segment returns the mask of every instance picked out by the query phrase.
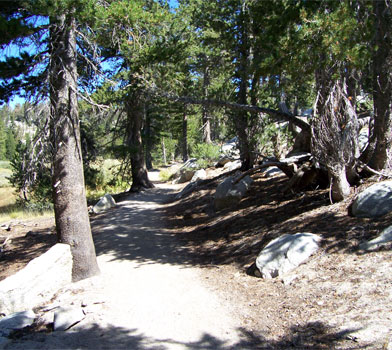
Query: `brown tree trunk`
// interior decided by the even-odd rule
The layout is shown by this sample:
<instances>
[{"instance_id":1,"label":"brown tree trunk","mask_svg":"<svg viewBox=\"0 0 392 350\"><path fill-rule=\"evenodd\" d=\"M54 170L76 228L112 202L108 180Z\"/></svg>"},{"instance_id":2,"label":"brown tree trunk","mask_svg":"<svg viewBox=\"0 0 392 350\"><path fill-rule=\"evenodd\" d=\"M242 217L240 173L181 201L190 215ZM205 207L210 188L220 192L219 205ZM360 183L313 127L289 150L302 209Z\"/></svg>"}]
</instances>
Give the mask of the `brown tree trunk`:
<instances>
[{"instance_id":1,"label":"brown tree trunk","mask_svg":"<svg viewBox=\"0 0 392 350\"><path fill-rule=\"evenodd\" d=\"M142 131L144 115L144 105L143 98L138 92L130 95L126 108L127 118L127 144L129 148L131 162L132 184L130 191L134 192L146 188L153 188L154 186L149 179L145 160L143 144L141 131Z\"/></svg>"},{"instance_id":2,"label":"brown tree trunk","mask_svg":"<svg viewBox=\"0 0 392 350\"><path fill-rule=\"evenodd\" d=\"M167 164L167 160L166 149L164 139L164 137L162 137L161 141L162 151L163 161L165 165Z\"/></svg>"},{"instance_id":3,"label":"brown tree trunk","mask_svg":"<svg viewBox=\"0 0 392 350\"><path fill-rule=\"evenodd\" d=\"M335 202L341 201L345 199L350 193L350 185L347 179L345 167L338 169L335 168L333 173L330 174L331 180L331 188L332 200Z\"/></svg>"},{"instance_id":4,"label":"brown tree trunk","mask_svg":"<svg viewBox=\"0 0 392 350\"><path fill-rule=\"evenodd\" d=\"M188 123L187 121L188 119L186 106L184 106L183 116L182 123L182 144L181 142L182 150L182 156L183 162L186 162L187 161L189 157L188 144Z\"/></svg>"},{"instance_id":5,"label":"brown tree trunk","mask_svg":"<svg viewBox=\"0 0 392 350\"><path fill-rule=\"evenodd\" d=\"M151 117L149 112L145 110L146 120L145 130L146 158L146 166L147 170L149 170L153 169L152 161L152 157L151 153L152 149L152 141L151 122Z\"/></svg>"},{"instance_id":6,"label":"brown tree trunk","mask_svg":"<svg viewBox=\"0 0 392 350\"><path fill-rule=\"evenodd\" d=\"M328 170L331 182L332 195L333 201L340 201L347 197L350 192L350 185L347 178L348 173L351 182L355 180L355 168L356 160L359 156L358 149L358 123L355 109L347 92L347 86L344 78L333 79L334 70L330 68L321 68L316 71L316 83L318 94L315 115L313 119L312 132L312 153L316 160L325 166Z\"/></svg>"},{"instance_id":7,"label":"brown tree trunk","mask_svg":"<svg viewBox=\"0 0 392 350\"><path fill-rule=\"evenodd\" d=\"M375 46L376 48L373 55L373 84L374 116L374 134L376 141L375 148L369 163L370 167L376 170L381 170L390 167L392 153L391 149L392 143L392 5L390 1L384 0L383 1L373 0L373 9L375 16L376 33Z\"/></svg>"},{"instance_id":8,"label":"brown tree trunk","mask_svg":"<svg viewBox=\"0 0 392 350\"><path fill-rule=\"evenodd\" d=\"M86 200L80 138L80 128L78 112L77 97L76 42L75 34L76 24L71 12L66 15L60 15L51 18L50 49L51 60L50 65L50 91L51 113L51 134L53 149L53 173L54 207L57 233L60 242L70 245L73 258L72 276L74 281L90 277L99 273L89 220Z\"/></svg>"},{"instance_id":9,"label":"brown tree trunk","mask_svg":"<svg viewBox=\"0 0 392 350\"><path fill-rule=\"evenodd\" d=\"M203 131L203 139L202 139L204 143L210 143L212 142L211 137L211 124L210 111L209 106L205 105L203 105L202 115ZM204 71L203 84L203 97L204 99L208 99L208 88L210 84L209 69L209 67L205 67Z\"/></svg>"}]
</instances>

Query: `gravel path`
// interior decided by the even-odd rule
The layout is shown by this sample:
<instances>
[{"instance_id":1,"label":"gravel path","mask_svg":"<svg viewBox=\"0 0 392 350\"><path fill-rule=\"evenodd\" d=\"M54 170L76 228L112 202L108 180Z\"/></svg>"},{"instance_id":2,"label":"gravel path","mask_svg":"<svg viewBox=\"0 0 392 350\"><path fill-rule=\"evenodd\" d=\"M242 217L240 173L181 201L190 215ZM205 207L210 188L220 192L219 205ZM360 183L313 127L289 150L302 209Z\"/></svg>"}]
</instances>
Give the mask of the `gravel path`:
<instances>
[{"instance_id":1,"label":"gravel path","mask_svg":"<svg viewBox=\"0 0 392 350\"><path fill-rule=\"evenodd\" d=\"M130 196L129 200L121 202L115 209L94 218L92 225L101 275L95 278L77 283L63 291L54 302L62 306L80 308L82 304L87 317L68 331L32 335L29 342L13 342L6 348L15 349L137 349L246 349L246 345L241 343L240 333L226 305L210 290L204 284L198 269L190 265L177 239L162 228L163 217L162 210L164 203L173 192L173 188L168 185L157 185L157 188L138 194Z\"/></svg>"}]
</instances>

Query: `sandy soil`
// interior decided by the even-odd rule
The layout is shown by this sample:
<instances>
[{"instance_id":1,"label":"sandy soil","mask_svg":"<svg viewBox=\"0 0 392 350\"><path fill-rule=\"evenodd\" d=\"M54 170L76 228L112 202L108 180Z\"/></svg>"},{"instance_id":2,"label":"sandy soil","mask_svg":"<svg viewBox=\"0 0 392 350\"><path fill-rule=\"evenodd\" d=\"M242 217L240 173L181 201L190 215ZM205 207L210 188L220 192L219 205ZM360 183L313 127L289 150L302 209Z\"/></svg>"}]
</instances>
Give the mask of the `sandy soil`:
<instances>
[{"instance_id":1,"label":"sandy soil","mask_svg":"<svg viewBox=\"0 0 392 350\"><path fill-rule=\"evenodd\" d=\"M62 291L52 303L56 305L83 307L87 318L67 332L36 332L23 335L8 345L7 349L74 349L78 348L105 349L331 349L392 349L392 278L390 273L392 265L392 250L386 249L366 254L359 253L356 248L360 242L373 237L392 223L392 214L379 219L360 219L349 216L347 211L352 199L330 206L327 190L318 189L295 193L283 193L288 178L281 176L267 179L256 173L250 193L234 208L217 212L212 208L214 190L220 179L207 182L181 200L174 200L174 195L182 187L159 183L156 189L121 199L117 208L92 218L92 225L99 263L102 273L99 277L80 282ZM322 249L305 264L279 279L263 280L252 276L252 264L260 249L272 239L284 233L305 232L319 233L322 237ZM0 276L6 276L22 266L24 262L53 243L53 233L51 223L47 221L42 225L33 222L13 227L15 238L3 255ZM32 231L25 237L26 230Z\"/></svg>"},{"instance_id":2,"label":"sandy soil","mask_svg":"<svg viewBox=\"0 0 392 350\"><path fill-rule=\"evenodd\" d=\"M177 238L165 230L162 208L173 190L170 186L159 186L155 189L132 196L107 213L95 216L92 220L92 225L101 275L90 280L77 283L63 290L53 301L53 306L78 307L83 306L87 317L67 332L35 333L27 334L7 345L5 349L77 349L81 348L100 349L222 349L237 347L240 343L247 347L249 342L242 338L236 320L232 318L228 309L216 293L205 287L198 269L187 262L186 252L182 252Z\"/></svg>"}]
</instances>

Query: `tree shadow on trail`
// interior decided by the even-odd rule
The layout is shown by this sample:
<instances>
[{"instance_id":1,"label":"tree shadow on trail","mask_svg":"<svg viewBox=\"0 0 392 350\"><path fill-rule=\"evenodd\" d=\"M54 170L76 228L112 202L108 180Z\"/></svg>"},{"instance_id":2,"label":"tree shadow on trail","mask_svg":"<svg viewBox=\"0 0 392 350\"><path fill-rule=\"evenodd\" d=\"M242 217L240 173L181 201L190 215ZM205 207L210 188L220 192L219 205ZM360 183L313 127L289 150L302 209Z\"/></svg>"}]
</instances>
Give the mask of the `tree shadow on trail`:
<instances>
[{"instance_id":1,"label":"tree shadow on trail","mask_svg":"<svg viewBox=\"0 0 392 350\"><path fill-rule=\"evenodd\" d=\"M275 350L304 349L322 350L338 348L362 349L369 348L372 344L361 345L355 342L355 337L350 336L354 329L337 332L320 322L315 322L293 327L284 335L276 340L267 339L264 335L256 334L241 328L237 329L237 340L234 344L207 333L202 334L198 340L189 342L170 339L155 339L141 333L136 329L128 329L114 326L102 327L96 324L89 328L82 328L65 332L54 332L50 334L36 333L28 334L19 339L15 339L9 348L18 348L18 345L24 344L31 349L54 349L52 350L85 348L92 349L106 349L159 350L179 349L196 350L232 350L271 349Z\"/></svg>"},{"instance_id":2,"label":"tree shadow on trail","mask_svg":"<svg viewBox=\"0 0 392 350\"><path fill-rule=\"evenodd\" d=\"M187 265L193 263L187 255L186 250L174 236L165 229L164 210L163 206L156 206L156 204L163 204L171 198L174 193L168 189L155 188L141 193L129 195L127 199L123 200L117 207L107 212L97 216L91 220L93 234L97 255L107 254L111 255L113 260L132 260L142 264L154 263L155 262L162 263Z\"/></svg>"}]
</instances>

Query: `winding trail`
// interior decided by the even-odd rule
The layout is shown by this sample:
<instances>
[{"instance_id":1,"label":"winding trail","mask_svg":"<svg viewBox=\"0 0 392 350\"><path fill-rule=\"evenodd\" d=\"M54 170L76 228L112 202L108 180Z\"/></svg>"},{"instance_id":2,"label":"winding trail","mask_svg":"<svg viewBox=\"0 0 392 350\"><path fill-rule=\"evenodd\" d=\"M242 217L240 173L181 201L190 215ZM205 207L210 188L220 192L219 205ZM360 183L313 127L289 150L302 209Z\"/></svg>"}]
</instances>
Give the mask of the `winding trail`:
<instances>
[{"instance_id":1,"label":"winding trail","mask_svg":"<svg viewBox=\"0 0 392 350\"><path fill-rule=\"evenodd\" d=\"M101 276L77 283L63 292L56 300L62 306L77 306L84 305L86 316L84 320L66 332L53 332L38 339L36 334L29 344L24 343L20 348L55 349L136 349L140 350L193 349L247 349L247 345L241 342L241 336L236 324L227 307L213 292L206 287L199 274L199 268L192 266L189 262L186 253L175 236L164 230L163 205L176 190L172 185L158 183L156 188L130 196L127 200L120 202L116 208L94 218L92 226ZM14 343L10 348L18 348L18 344Z\"/></svg>"}]
</instances>

